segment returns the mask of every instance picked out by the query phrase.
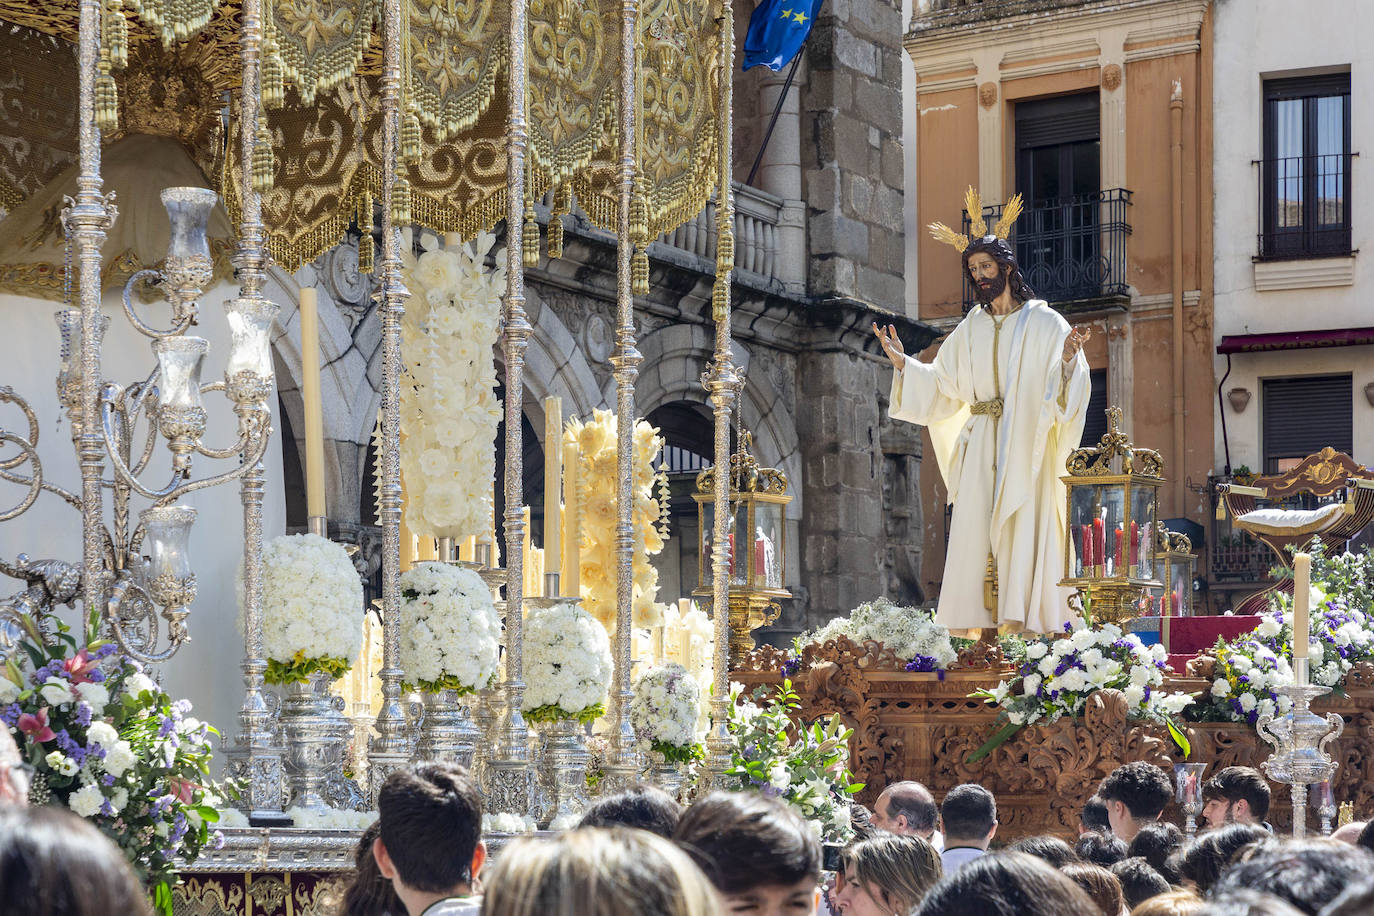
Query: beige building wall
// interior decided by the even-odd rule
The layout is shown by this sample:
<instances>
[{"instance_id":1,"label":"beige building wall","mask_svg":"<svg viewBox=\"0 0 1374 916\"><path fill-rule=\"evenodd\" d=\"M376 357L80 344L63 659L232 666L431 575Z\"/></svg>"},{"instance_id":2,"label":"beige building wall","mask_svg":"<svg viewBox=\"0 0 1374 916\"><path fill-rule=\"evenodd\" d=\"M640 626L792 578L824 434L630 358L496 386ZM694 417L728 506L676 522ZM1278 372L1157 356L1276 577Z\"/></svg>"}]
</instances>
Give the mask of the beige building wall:
<instances>
[{"instance_id":1,"label":"beige building wall","mask_svg":"<svg viewBox=\"0 0 1374 916\"><path fill-rule=\"evenodd\" d=\"M1141 0L1063 3L1059 9L1019 14L1016 2L977 6L936 2L933 9L917 10L905 43L917 75L916 199L918 226L938 220L957 227L966 185L978 187L986 203L1002 203L1015 188L1015 106L1020 102L1095 90L1099 93L1100 189L1124 188L1133 192L1126 263L1129 292L1125 299L1076 305L1066 318L1095 332L1086 352L1091 368L1106 370L1109 403L1124 408L1127 433L1140 445L1162 452L1170 482L1161 493L1160 517L1186 516L1202 522L1209 509L1205 496L1184 485L1204 481L1212 463L1215 384L1212 378L1212 165L1211 8L1208 0ZM963 287L958 256L924 234L917 245L918 318L950 329L962 316ZM923 579L932 598L944 571L945 491L932 461L925 466L921 486L926 520ZM1181 99L1182 180L1173 182L1171 101ZM1173 280L1176 247L1181 258L1182 281ZM1181 233L1174 233L1175 206L1181 210ZM1175 385L1175 367L1181 365L1183 385Z\"/></svg>"}]
</instances>

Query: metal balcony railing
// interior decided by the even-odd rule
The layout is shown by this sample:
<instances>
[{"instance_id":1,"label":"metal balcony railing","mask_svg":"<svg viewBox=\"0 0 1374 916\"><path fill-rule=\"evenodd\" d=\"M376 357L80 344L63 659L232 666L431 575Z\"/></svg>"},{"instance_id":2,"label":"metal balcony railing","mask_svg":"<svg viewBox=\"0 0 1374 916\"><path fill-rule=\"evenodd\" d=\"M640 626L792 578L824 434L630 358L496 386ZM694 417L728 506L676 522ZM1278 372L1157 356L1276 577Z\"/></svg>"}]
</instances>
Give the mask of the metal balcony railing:
<instances>
[{"instance_id":1,"label":"metal balcony railing","mask_svg":"<svg viewBox=\"0 0 1374 916\"><path fill-rule=\"evenodd\" d=\"M1011 241L1023 275L1036 296L1056 305L1128 296L1126 247L1131 228L1126 215L1134 192L1124 189L1112 189L1073 197L1030 201L1012 232ZM1002 205L984 207L983 218L990 227L1001 215ZM965 275L964 301L966 311L976 303L971 284ZM970 232L970 220L966 212L963 219L963 232Z\"/></svg>"},{"instance_id":2,"label":"metal balcony railing","mask_svg":"<svg viewBox=\"0 0 1374 916\"><path fill-rule=\"evenodd\" d=\"M1351 254L1351 169L1353 153L1338 153L1277 158L1258 161L1261 224L1258 236L1258 250L1260 259L1277 259L1339 256Z\"/></svg>"}]
</instances>

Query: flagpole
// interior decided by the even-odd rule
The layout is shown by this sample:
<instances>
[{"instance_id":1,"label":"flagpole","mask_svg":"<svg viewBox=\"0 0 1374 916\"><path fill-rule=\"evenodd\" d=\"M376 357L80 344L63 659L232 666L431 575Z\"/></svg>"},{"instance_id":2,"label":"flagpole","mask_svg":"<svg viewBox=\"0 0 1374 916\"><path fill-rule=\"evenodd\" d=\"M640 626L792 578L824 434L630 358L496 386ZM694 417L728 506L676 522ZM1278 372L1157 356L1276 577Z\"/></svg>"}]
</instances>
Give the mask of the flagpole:
<instances>
[{"instance_id":1,"label":"flagpole","mask_svg":"<svg viewBox=\"0 0 1374 916\"><path fill-rule=\"evenodd\" d=\"M786 78L771 117L764 137L745 184L752 187L763 157L793 80L801 59L801 48L794 56Z\"/></svg>"}]
</instances>

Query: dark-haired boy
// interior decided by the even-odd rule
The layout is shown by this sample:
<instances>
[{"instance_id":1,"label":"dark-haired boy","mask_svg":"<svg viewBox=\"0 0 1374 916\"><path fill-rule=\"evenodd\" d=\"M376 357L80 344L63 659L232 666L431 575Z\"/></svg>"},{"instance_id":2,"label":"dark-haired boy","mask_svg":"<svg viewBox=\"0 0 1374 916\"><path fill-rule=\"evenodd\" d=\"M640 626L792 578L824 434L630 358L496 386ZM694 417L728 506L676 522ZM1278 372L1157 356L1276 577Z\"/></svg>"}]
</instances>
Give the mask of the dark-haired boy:
<instances>
[{"instance_id":1,"label":"dark-haired boy","mask_svg":"<svg viewBox=\"0 0 1374 916\"><path fill-rule=\"evenodd\" d=\"M1216 827L1232 823L1243 823L1264 826L1270 803L1270 787L1258 770L1250 767L1230 766L1222 769L1203 784L1202 791L1203 805L1202 816L1209 827Z\"/></svg>"},{"instance_id":2,"label":"dark-haired boy","mask_svg":"<svg viewBox=\"0 0 1374 916\"><path fill-rule=\"evenodd\" d=\"M1172 781L1162 769L1155 765L1144 761L1135 761L1120 766L1102 780L1097 794L1106 805L1113 835L1128 844L1142 826L1158 819L1173 795Z\"/></svg>"},{"instance_id":3,"label":"dark-haired boy","mask_svg":"<svg viewBox=\"0 0 1374 916\"><path fill-rule=\"evenodd\" d=\"M449 764L429 764L391 774L382 785L378 799L380 834L372 849L381 875L389 880L411 916L477 916L481 909L481 897L473 895L473 884L484 863L487 849L481 839L481 801L476 786L464 768Z\"/></svg>"}]
</instances>

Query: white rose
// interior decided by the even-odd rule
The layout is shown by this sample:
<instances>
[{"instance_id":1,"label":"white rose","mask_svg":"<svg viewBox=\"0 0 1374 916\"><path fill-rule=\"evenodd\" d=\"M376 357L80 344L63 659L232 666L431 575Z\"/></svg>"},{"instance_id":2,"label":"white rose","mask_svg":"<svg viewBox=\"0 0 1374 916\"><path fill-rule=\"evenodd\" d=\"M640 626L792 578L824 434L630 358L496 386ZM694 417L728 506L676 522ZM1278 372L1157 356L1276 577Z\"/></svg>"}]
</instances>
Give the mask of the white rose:
<instances>
[{"instance_id":1,"label":"white rose","mask_svg":"<svg viewBox=\"0 0 1374 916\"><path fill-rule=\"evenodd\" d=\"M117 777L122 775L136 762L137 758L128 741L119 740L114 743L112 747L108 747L106 756L104 760L104 769L110 774Z\"/></svg>"},{"instance_id":2,"label":"white rose","mask_svg":"<svg viewBox=\"0 0 1374 916\"><path fill-rule=\"evenodd\" d=\"M151 679L141 672L137 672L127 677L123 685L130 696L139 697L145 691L157 692L157 686Z\"/></svg>"},{"instance_id":3,"label":"white rose","mask_svg":"<svg viewBox=\"0 0 1374 916\"><path fill-rule=\"evenodd\" d=\"M91 817L99 812L104 802L104 797L97 785L87 784L72 794L68 801L69 807L77 814L82 817Z\"/></svg>"},{"instance_id":4,"label":"white rose","mask_svg":"<svg viewBox=\"0 0 1374 916\"><path fill-rule=\"evenodd\" d=\"M1185 709L1193 704L1193 697L1184 693L1173 693L1161 698L1160 703L1170 715L1177 715Z\"/></svg>"},{"instance_id":5,"label":"white rose","mask_svg":"<svg viewBox=\"0 0 1374 916\"><path fill-rule=\"evenodd\" d=\"M1254 631L1259 636L1266 638L1271 638L1278 635L1281 629L1281 625L1279 621L1272 617L1266 615L1256 627Z\"/></svg>"},{"instance_id":6,"label":"white rose","mask_svg":"<svg viewBox=\"0 0 1374 916\"><path fill-rule=\"evenodd\" d=\"M1039 662L1038 669L1041 675L1045 677L1052 676L1058 664L1058 659L1052 656L1047 656Z\"/></svg>"},{"instance_id":7,"label":"white rose","mask_svg":"<svg viewBox=\"0 0 1374 916\"><path fill-rule=\"evenodd\" d=\"M1038 660L1042 658L1047 654L1048 650L1047 646L1042 642L1034 642L1026 645L1026 655L1029 660Z\"/></svg>"},{"instance_id":8,"label":"white rose","mask_svg":"<svg viewBox=\"0 0 1374 916\"><path fill-rule=\"evenodd\" d=\"M1008 719L1011 724L1020 726L1026 722L1026 717L1024 713L1013 711L1008 712Z\"/></svg>"},{"instance_id":9,"label":"white rose","mask_svg":"<svg viewBox=\"0 0 1374 916\"><path fill-rule=\"evenodd\" d=\"M15 684L7 678L0 676L0 705L10 705L16 701L21 691L20 687Z\"/></svg>"},{"instance_id":10,"label":"white rose","mask_svg":"<svg viewBox=\"0 0 1374 916\"><path fill-rule=\"evenodd\" d=\"M1152 673L1150 669L1140 665L1133 665L1130 672L1130 681L1132 685L1143 686L1149 683L1151 679Z\"/></svg>"},{"instance_id":11,"label":"white rose","mask_svg":"<svg viewBox=\"0 0 1374 916\"><path fill-rule=\"evenodd\" d=\"M1041 676L1037 674L1033 674L1025 677L1022 683L1022 691L1027 696L1034 696L1036 692L1039 688L1043 680Z\"/></svg>"},{"instance_id":12,"label":"white rose","mask_svg":"<svg viewBox=\"0 0 1374 916\"><path fill-rule=\"evenodd\" d=\"M39 691L47 703L52 706L58 706L75 701L75 696L70 689L67 682L54 677L49 677Z\"/></svg>"},{"instance_id":13,"label":"white rose","mask_svg":"<svg viewBox=\"0 0 1374 916\"><path fill-rule=\"evenodd\" d=\"M1097 642L1097 634L1092 630L1088 628L1084 628L1076 631L1070 638L1074 648L1081 651L1091 647Z\"/></svg>"},{"instance_id":14,"label":"white rose","mask_svg":"<svg viewBox=\"0 0 1374 916\"><path fill-rule=\"evenodd\" d=\"M75 690L93 709L97 714L102 713L109 701L109 690L102 684L91 682L76 685Z\"/></svg>"},{"instance_id":15,"label":"white rose","mask_svg":"<svg viewBox=\"0 0 1374 916\"><path fill-rule=\"evenodd\" d=\"M1309 663L1313 666L1318 666L1323 663L1325 655L1323 644L1315 639L1309 642Z\"/></svg>"},{"instance_id":16,"label":"white rose","mask_svg":"<svg viewBox=\"0 0 1374 916\"><path fill-rule=\"evenodd\" d=\"M774 788L780 791L784 791L790 786L790 774L785 765L778 764L771 769L769 776L770 785Z\"/></svg>"},{"instance_id":17,"label":"white rose","mask_svg":"<svg viewBox=\"0 0 1374 916\"><path fill-rule=\"evenodd\" d=\"M108 750L113 747L118 740L118 733L108 722L101 720L91 722L87 729L87 740L98 743Z\"/></svg>"},{"instance_id":18,"label":"white rose","mask_svg":"<svg viewBox=\"0 0 1374 916\"><path fill-rule=\"evenodd\" d=\"M1224 698L1228 696L1230 692L1230 684L1228 680L1224 678L1217 678L1213 683L1211 690L1212 695L1218 698Z\"/></svg>"},{"instance_id":19,"label":"white rose","mask_svg":"<svg viewBox=\"0 0 1374 916\"><path fill-rule=\"evenodd\" d=\"M1242 709L1246 714L1255 709L1257 702L1255 696L1251 693L1246 692L1239 695L1239 701Z\"/></svg>"},{"instance_id":20,"label":"white rose","mask_svg":"<svg viewBox=\"0 0 1374 916\"><path fill-rule=\"evenodd\" d=\"M1123 693L1126 701L1129 707L1134 708L1140 706L1144 701L1144 688L1135 684L1131 684L1124 688Z\"/></svg>"},{"instance_id":21,"label":"white rose","mask_svg":"<svg viewBox=\"0 0 1374 916\"><path fill-rule=\"evenodd\" d=\"M128 793L127 789L121 787L114 790L110 799L111 804L116 813L123 810L128 801Z\"/></svg>"}]
</instances>

